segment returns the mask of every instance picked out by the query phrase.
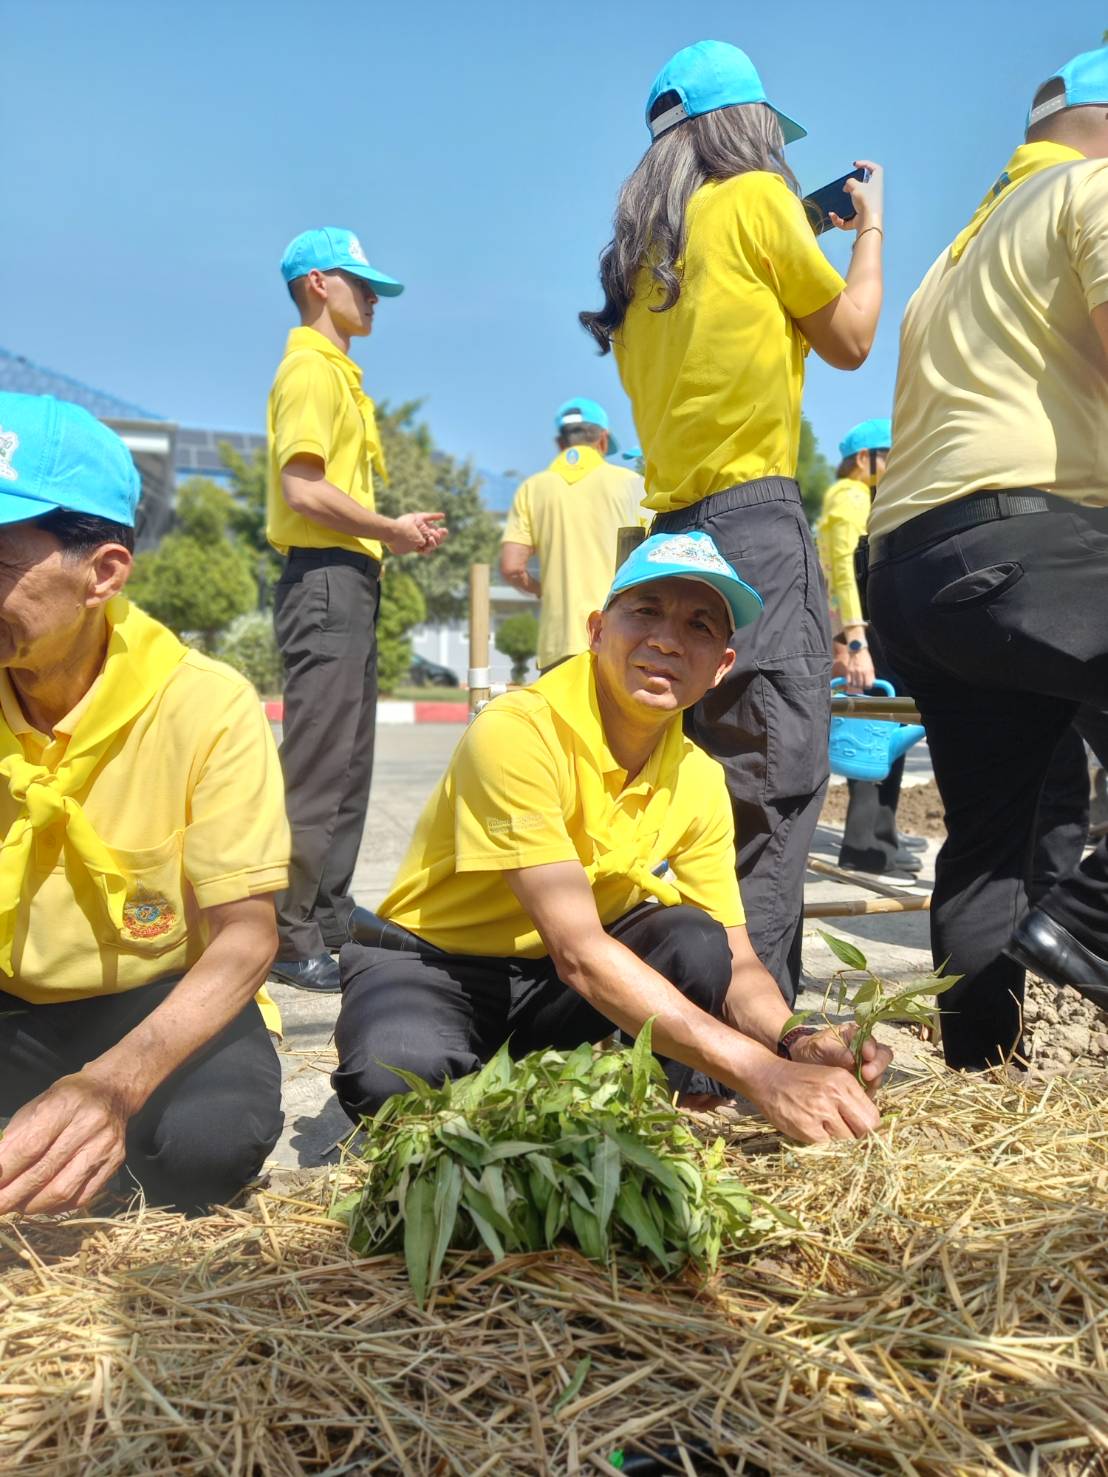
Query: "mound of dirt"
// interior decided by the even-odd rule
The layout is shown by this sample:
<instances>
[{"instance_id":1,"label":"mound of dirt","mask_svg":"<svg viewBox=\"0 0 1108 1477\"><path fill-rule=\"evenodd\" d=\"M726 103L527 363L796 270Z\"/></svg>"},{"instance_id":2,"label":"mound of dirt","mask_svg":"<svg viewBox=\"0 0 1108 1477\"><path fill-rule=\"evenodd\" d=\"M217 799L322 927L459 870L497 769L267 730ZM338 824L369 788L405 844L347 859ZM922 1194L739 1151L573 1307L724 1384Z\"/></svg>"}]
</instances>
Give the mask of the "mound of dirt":
<instances>
[{"instance_id":1,"label":"mound of dirt","mask_svg":"<svg viewBox=\"0 0 1108 1477\"><path fill-rule=\"evenodd\" d=\"M898 828L904 834L944 839L946 834L942 803L933 779L924 783L902 789L898 810ZM821 816L823 823L842 826L845 821L849 792L846 784L834 784L829 789Z\"/></svg>"}]
</instances>

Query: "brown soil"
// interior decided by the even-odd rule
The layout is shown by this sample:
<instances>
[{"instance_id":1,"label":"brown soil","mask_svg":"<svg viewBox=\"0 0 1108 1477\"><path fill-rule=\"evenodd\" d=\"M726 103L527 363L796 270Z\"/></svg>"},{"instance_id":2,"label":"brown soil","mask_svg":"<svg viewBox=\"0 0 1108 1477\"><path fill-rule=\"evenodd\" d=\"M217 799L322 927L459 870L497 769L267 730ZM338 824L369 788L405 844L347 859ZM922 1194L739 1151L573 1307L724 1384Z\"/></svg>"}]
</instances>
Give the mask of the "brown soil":
<instances>
[{"instance_id":1,"label":"brown soil","mask_svg":"<svg viewBox=\"0 0 1108 1477\"><path fill-rule=\"evenodd\" d=\"M897 815L898 828L902 834L944 839L946 834L943 818L943 809L934 780L929 780L923 784L902 788ZM845 820L849 792L846 783L830 786L821 817L822 822L841 826Z\"/></svg>"}]
</instances>

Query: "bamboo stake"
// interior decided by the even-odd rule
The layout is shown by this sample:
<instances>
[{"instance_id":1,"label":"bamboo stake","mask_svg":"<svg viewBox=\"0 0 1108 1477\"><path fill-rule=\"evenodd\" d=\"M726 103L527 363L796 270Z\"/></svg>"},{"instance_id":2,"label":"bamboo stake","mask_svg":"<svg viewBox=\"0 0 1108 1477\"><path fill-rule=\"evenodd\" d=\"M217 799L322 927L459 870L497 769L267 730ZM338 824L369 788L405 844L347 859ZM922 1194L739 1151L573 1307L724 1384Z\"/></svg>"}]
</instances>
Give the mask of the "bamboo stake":
<instances>
[{"instance_id":1,"label":"bamboo stake","mask_svg":"<svg viewBox=\"0 0 1108 1477\"><path fill-rule=\"evenodd\" d=\"M891 898L867 898L811 902L804 905L803 914L805 918L830 918L930 910L932 896L928 894L897 899Z\"/></svg>"},{"instance_id":2,"label":"bamboo stake","mask_svg":"<svg viewBox=\"0 0 1108 1477\"><path fill-rule=\"evenodd\" d=\"M474 564L470 570L469 595L469 645L468 696L470 716L474 715L490 698L489 652L490 648L490 568L488 564Z\"/></svg>"},{"instance_id":3,"label":"bamboo stake","mask_svg":"<svg viewBox=\"0 0 1108 1477\"><path fill-rule=\"evenodd\" d=\"M903 898L913 896L902 888L895 887L877 880L872 876L849 870L810 855L807 864L810 871L833 878L838 881L852 883L885 897L894 898Z\"/></svg>"},{"instance_id":4,"label":"bamboo stake","mask_svg":"<svg viewBox=\"0 0 1108 1477\"><path fill-rule=\"evenodd\" d=\"M646 530L637 526L629 526L618 529L617 536L616 570L618 570L629 556L646 538Z\"/></svg>"},{"instance_id":5,"label":"bamboo stake","mask_svg":"<svg viewBox=\"0 0 1108 1477\"><path fill-rule=\"evenodd\" d=\"M886 698L853 696L844 694L832 695L832 717L856 716L891 722L920 724L922 720L914 699L907 697Z\"/></svg>"}]
</instances>

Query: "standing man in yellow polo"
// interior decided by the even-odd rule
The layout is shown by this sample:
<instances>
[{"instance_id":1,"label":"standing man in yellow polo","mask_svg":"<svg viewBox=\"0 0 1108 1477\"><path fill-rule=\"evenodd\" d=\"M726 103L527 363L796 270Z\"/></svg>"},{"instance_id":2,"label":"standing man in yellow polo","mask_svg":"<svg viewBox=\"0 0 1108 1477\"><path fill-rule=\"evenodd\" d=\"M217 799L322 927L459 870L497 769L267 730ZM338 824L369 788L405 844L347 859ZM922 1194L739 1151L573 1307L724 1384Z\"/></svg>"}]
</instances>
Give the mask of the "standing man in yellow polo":
<instances>
[{"instance_id":1,"label":"standing man in yellow polo","mask_svg":"<svg viewBox=\"0 0 1108 1477\"><path fill-rule=\"evenodd\" d=\"M193 1208L227 1201L257 1173L281 1130L280 1066L266 1027L278 1024L261 987L277 947L273 894L286 886L289 843L276 750L255 693L237 672L188 647L125 598L140 478L119 437L78 406L46 397L0 393L0 1117L11 1116L0 1142L0 1211L53 1212L89 1202L124 1163L151 1202Z\"/></svg>"},{"instance_id":2,"label":"standing man in yellow polo","mask_svg":"<svg viewBox=\"0 0 1108 1477\"><path fill-rule=\"evenodd\" d=\"M293 850L290 884L278 907L280 951L272 976L304 990L338 991L338 968L330 952L345 943L353 872L365 821L372 773L377 687L375 626L379 602L382 545L395 554L432 552L446 536L441 513L417 512L390 519L375 510L374 475L388 479L372 401L362 390L362 370L348 356L351 338L370 335L377 301L401 294L402 284L371 267L354 233L330 227L301 233L287 248L280 269L302 320L291 332L269 397L267 537L287 561L275 598L275 629L285 668L283 763Z\"/></svg>"},{"instance_id":3,"label":"standing man in yellow polo","mask_svg":"<svg viewBox=\"0 0 1108 1477\"><path fill-rule=\"evenodd\" d=\"M506 524L501 555L501 575L511 586L543 600L539 621L538 666L542 673L588 648L588 616L601 606L614 572L619 528L644 525L641 503L645 492L641 476L604 460L619 449L610 432L608 415L596 401L581 396L562 404L555 417L558 453L547 469L528 478L517 490ZM541 577L535 579L527 569L528 560L538 553Z\"/></svg>"}]
</instances>

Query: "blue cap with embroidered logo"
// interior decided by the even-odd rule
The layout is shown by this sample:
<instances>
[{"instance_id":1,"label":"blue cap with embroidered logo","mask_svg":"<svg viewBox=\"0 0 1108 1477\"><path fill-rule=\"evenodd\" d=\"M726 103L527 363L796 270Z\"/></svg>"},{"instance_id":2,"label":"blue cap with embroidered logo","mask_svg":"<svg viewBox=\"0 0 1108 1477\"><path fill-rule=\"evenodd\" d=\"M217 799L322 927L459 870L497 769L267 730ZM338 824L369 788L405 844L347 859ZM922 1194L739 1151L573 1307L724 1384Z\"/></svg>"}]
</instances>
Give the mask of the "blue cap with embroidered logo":
<instances>
[{"instance_id":1,"label":"blue cap with embroidered logo","mask_svg":"<svg viewBox=\"0 0 1108 1477\"><path fill-rule=\"evenodd\" d=\"M705 40L683 48L670 59L655 78L646 106L647 125L653 139L687 119L730 106L763 102L778 117L786 144L805 137L806 130L779 109L770 104L758 72L748 55L738 47L726 42ZM670 92L678 99L652 117L657 101Z\"/></svg>"},{"instance_id":2,"label":"blue cap with embroidered logo","mask_svg":"<svg viewBox=\"0 0 1108 1477\"><path fill-rule=\"evenodd\" d=\"M57 510L82 513L133 528L142 483L130 453L118 435L78 405L51 397L0 392L0 526L27 521Z\"/></svg>"},{"instance_id":3,"label":"blue cap with embroidered logo","mask_svg":"<svg viewBox=\"0 0 1108 1477\"><path fill-rule=\"evenodd\" d=\"M633 551L618 569L604 606L608 608L618 594L649 582L671 577L694 579L715 589L726 601L734 630L752 623L762 611L763 601L758 592L741 578L730 564L724 560L711 536L698 530L674 534L651 535Z\"/></svg>"},{"instance_id":4,"label":"blue cap with embroidered logo","mask_svg":"<svg viewBox=\"0 0 1108 1477\"><path fill-rule=\"evenodd\" d=\"M584 424L594 424L609 433L608 454L613 456L619 449L618 443L611 432L608 414L599 403L587 397L579 397L563 403L556 412L555 421L556 429L560 432L573 426Z\"/></svg>"},{"instance_id":5,"label":"blue cap with embroidered logo","mask_svg":"<svg viewBox=\"0 0 1108 1477\"><path fill-rule=\"evenodd\" d=\"M315 270L322 272L342 270L368 281L379 297L396 297L405 290L400 282L371 266L357 236L351 230L335 227L325 227L300 233L286 249L280 265L286 284Z\"/></svg>"},{"instance_id":6,"label":"blue cap with embroidered logo","mask_svg":"<svg viewBox=\"0 0 1108 1477\"><path fill-rule=\"evenodd\" d=\"M1030 108L1027 123L1028 129L1057 112L1083 106L1108 106L1108 45L1075 56L1043 83L1039 91L1050 83L1060 80L1064 86L1055 95Z\"/></svg>"},{"instance_id":7,"label":"blue cap with embroidered logo","mask_svg":"<svg viewBox=\"0 0 1108 1477\"><path fill-rule=\"evenodd\" d=\"M892 443L892 427L891 420L887 418L871 418L855 425L839 444L840 457L844 460L862 451L871 450L890 450Z\"/></svg>"}]
</instances>

